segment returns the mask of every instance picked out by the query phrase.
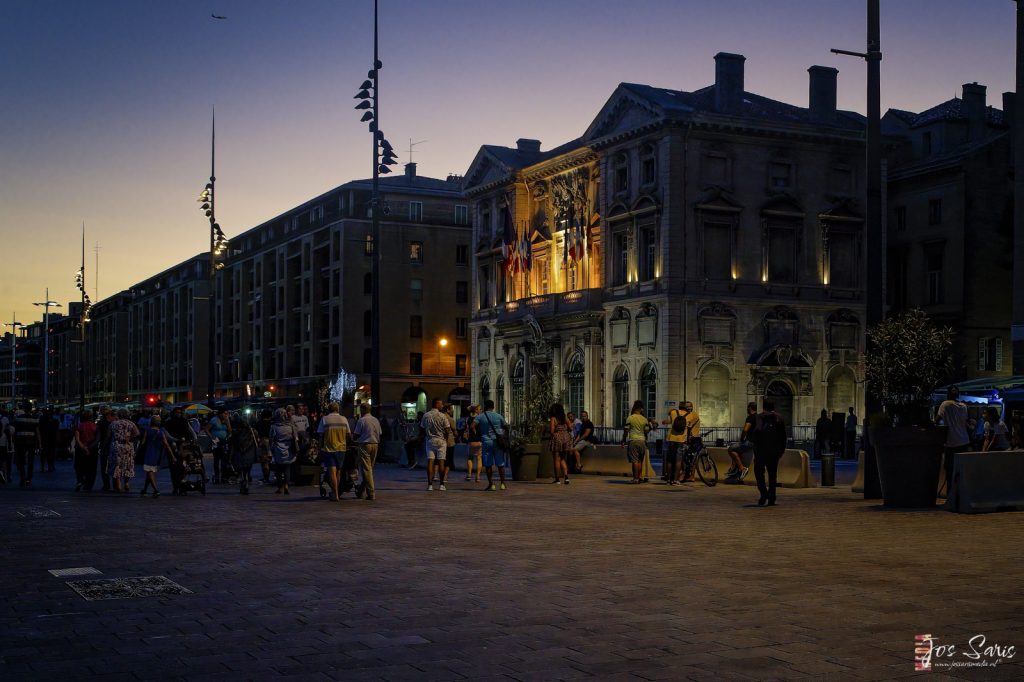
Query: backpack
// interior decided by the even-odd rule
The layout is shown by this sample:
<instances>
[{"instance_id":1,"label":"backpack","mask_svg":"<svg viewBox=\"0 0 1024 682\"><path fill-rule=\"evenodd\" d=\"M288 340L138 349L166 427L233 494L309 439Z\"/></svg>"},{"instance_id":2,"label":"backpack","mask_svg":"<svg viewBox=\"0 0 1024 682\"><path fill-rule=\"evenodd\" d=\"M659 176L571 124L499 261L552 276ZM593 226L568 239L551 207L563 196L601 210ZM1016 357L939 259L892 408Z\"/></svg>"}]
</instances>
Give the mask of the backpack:
<instances>
[{"instance_id":1,"label":"backpack","mask_svg":"<svg viewBox=\"0 0 1024 682\"><path fill-rule=\"evenodd\" d=\"M673 420L671 426L671 434L677 436L682 435L686 435L687 429L686 417L680 410L675 410L672 412L676 415Z\"/></svg>"},{"instance_id":2,"label":"backpack","mask_svg":"<svg viewBox=\"0 0 1024 682\"><path fill-rule=\"evenodd\" d=\"M781 419L773 413L765 413L758 418L758 424L755 436L756 449L766 454L781 454L786 450L787 439L785 425Z\"/></svg>"}]
</instances>

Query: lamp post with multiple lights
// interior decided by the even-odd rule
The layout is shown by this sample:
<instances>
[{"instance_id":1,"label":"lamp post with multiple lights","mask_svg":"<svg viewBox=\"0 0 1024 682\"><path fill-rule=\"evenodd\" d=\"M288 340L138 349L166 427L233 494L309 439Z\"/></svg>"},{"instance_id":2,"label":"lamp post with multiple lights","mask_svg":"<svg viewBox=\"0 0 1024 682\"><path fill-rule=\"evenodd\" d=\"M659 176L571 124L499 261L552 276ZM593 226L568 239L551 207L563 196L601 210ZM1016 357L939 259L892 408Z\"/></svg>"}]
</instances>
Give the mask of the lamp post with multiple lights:
<instances>
[{"instance_id":1,"label":"lamp post with multiple lights","mask_svg":"<svg viewBox=\"0 0 1024 682\"><path fill-rule=\"evenodd\" d=\"M48 316L50 307L61 307L60 303L49 299L48 288L45 291L45 300L41 302L36 302L32 305L44 307L44 347L43 366L42 389L42 401L44 409L49 405L48 401L49 347L49 333Z\"/></svg>"},{"instance_id":2,"label":"lamp post with multiple lights","mask_svg":"<svg viewBox=\"0 0 1024 682\"><path fill-rule=\"evenodd\" d=\"M86 326L90 319L90 314L92 303L90 298L86 291L85 274L85 230L83 222L82 237L82 247L81 264L75 278L76 286L81 292L81 310L79 322L80 337L78 341L79 347L78 355L79 393L79 411L84 413L85 405Z\"/></svg>"},{"instance_id":3,"label":"lamp post with multiple lights","mask_svg":"<svg viewBox=\"0 0 1024 682\"><path fill-rule=\"evenodd\" d=\"M229 242L216 220L215 211L215 112L211 124L211 170L209 180L200 194L197 200L201 204L200 208L208 219L210 224L210 242L207 303L208 309L208 406L214 410L215 374L216 365L215 360L215 273L224 267L222 256L227 250Z\"/></svg>"},{"instance_id":4,"label":"lamp post with multiple lights","mask_svg":"<svg viewBox=\"0 0 1024 682\"><path fill-rule=\"evenodd\" d=\"M370 404L376 417L380 417L381 392L380 383L380 266L381 262L380 221L380 176L391 172L390 166L397 164L395 151L380 128L380 70L383 65L378 57L377 0L373 1L373 68L367 72L366 77L355 96L360 101L354 108L363 110L363 116L359 120L366 124L373 136L373 182L370 201L370 214L371 220L370 233L373 246L370 269L372 285L370 296Z\"/></svg>"}]
</instances>

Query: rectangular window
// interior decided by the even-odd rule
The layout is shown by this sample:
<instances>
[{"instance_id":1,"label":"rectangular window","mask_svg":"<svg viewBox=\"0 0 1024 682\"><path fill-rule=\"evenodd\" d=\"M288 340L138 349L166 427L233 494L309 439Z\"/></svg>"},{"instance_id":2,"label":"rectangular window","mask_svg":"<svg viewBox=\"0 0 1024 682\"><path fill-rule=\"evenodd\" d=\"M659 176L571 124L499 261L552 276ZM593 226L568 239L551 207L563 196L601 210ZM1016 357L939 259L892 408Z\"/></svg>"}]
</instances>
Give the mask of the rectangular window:
<instances>
[{"instance_id":1,"label":"rectangular window","mask_svg":"<svg viewBox=\"0 0 1024 682\"><path fill-rule=\"evenodd\" d=\"M895 210L894 231L899 232L905 232L907 228L907 206L898 206Z\"/></svg>"},{"instance_id":2,"label":"rectangular window","mask_svg":"<svg viewBox=\"0 0 1024 682\"><path fill-rule=\"evenodd\" d=\"M457 339L463 339L467 338L468 328L468 319L459 317L455 321L455 328L456 330L455 335Z\"/></svg>"},{"instance_id":3,"label":"rectangular window","mask_svg":"<svg viewBox=\"0 0 1024 682\"><path fill-rule=\"evenodd\" d=\"M624 192L628 190L628 168L624 165L623 165L616 168L614 172L615 174L614 186L616 192Z\"/></svg>"},{"instance_id":4,"label":"rectangular window","mask_svg":"<svg viewBox=\"0 0 1024 682\"><path fill-rule=\"evenodd\" d=\"M642 183L645 185L649 185L654 184L656 176L656 163L654 157L645 157L642 162Z\"/></svg>"},{"instance_id":5,"label":"rectangular window","mask_svg":"<svg viewBox=\"0 0 1024 682\"><path fill-rule=\"evenodd\" d=\"M832 232L829 244L829 284L834 287L841 288L853 288L857 287L858 277L857 239L855 233L849 232Z\"/></svg>"},{"instance_id":6,"label":"rectangular window","mask_svg":"<svg viewBox=\"0 0 1024 682\"><path fill-rule=\"evenodd\" d=\"M423 202L410 201L409 206L409 220L413 222L422 222L423 218Z\"/></svg>"},{"instance_id":7,"label":"rectangular window","mask_svg":"<svg viewBox=\"0 0 1024 682\"><path fill-rule=\"evenodd\" d=\"M456 289L455 302L458 304L464 304L468 303L469 295L469 286L467 281L456 281Z\"/></svg>"},{"instance_id":8,"label":"rectangular window","mask_svg":"<svg viewBox=\"0 0 1024 682\"><path fill-rule=\"evenodd\" d=\"M467 356L464 354L457 354L455 357L455 376L467 376Z\"/></svg>"},{"instance_id":9,"label":"rectangular window","mask_svg":"<svg viewBox=\"0 0 1024 682\"><path fill-rule=\"evenodd\" d=\"M548 258L537 258L537 293L544 294L548 293L548 277L551 270L548 266Z\"/></svg>"},{"instance_id":10,"label":"rectangular window","mask_svg":"<svg viewBox=\"0 0 1024 682\"><path fill-rule=\"evenodd\" d=\"M413 304L419 304L422 302L423 292L423 283L421 279L410 279L410 299Z\"/></svg>"},{"instance_id":11,"label":"rectangular window","mask_svg":"<svg viewBox=\"0 0 1024 682\"><path fill-rule=\"evenodd\" d=\"M704 278L708 280L727 280L732 278L732 224L725 222L710 222L704 222L703 237L703 256Z\"/></svg>"},{"instance_id":12,"label":"rectangular window","mask_svg":"<svg viewBox=\"0 0 1024 682\"><path fill-rule=\"evenodd\" d=\"M619 286L627 283L628 277L628 235L624 230L615 234L613 238L613 286Z\"/></svg>"},{"instance_id":13,"label":"rectangular window","mask_svg":"<svg viewBox=\"0 0 1024 682\"><path fill-rule=\"evenodd\" d=\"M468 265L469 261L469 247L465 244L459 244L461 245L456 245L455 264L462 266Z\"/></svg>"},{"instance_id":14,"label":"rectangular window","mask_svg":"<svg viewBox=\"0 0 1024 682\"><path fill-rule=\"evenodd\" d=\"M943 269L944 255L944 242L924 244L926 271L926 301L929 306L944 303Z\"/></svg>"},{"instance_id":15,"label":"rectangular window","mask_svg":"<svg viewBox=\"0 0 1024 682\"><path fill-rule=\"evenodd\" d=\"M373 235L367 234L364 239L364 256L371 256L373 253Z\"/></svg>"},{"instance_id":16,"label":"rectangular window","mask_svg":"<svg viewBox=\"0 0 1024 682\"><path fill-rule=\"evenodd\" d=\"M792 164L779 162L769 163L769 187L772 189L786 189L793 187L792 175L793 169Z\"/></svg>"},{"instance_id":17,"label":"rectangular window","mask_svg":"<svg viewBox=\"0 0 1024 682\"><path fill-rule=\"evenodd\" d=\"M415 264L423 264L423 243L418 241L414 241L410 242L409 255L409 262Z\"/></svg>"},{"instance_id":18,"label":"rectangular window","mask_svg":"<svg viewBox=\"0 0 1024 682\"><path fill-rule=\"evenodd\" d=\"M1003 366L1002 337L981 337L979 342L978 369L982 371L1003 371Z\"/></svg>"},{"instance_id":19,"label":"rectangular window","mask_svg":"<svg viewBox=\"0 0 1024 682\"><path fill-rule=\"evenodd\" d=\"M468 206L464 205L456 205L454 208L454 223L457 225L469 225Z\"/></svg>"},{"instance_id":20,"label":"rectangular window","mask_svg":"<svg viewBox=\"0 0 1024 682\"><path fill-rule=\"evenodd\" d=\"M642 227L639 232L639 281L648 281L654 279L656 275L656 268L657 246L656 230L652 227Z\"/></svg>"},{"instance_id":21,"label":"rectangular window","mask_svg":"<svg viewBox=\"0 0 1024 682\"><path fill-rule=\"evenodd\" d=\"M409 373L413 375L422 375L422 353L409 353Z\"/></svg>"},{"instance_id":22,"label":"rectangular window","mask_svg":"<svg viewBox=\"0 0 1024 682\"><path fill-rule=\"evenodd\" d=\"M418 315L412 315L410 318L410 329L409 334L410 338L422 338L422 316Z\"/></svg>"},{"instance_id":23,"label":"rectangular window","mask_svg":"<svg viewBox=\"0 0 1024 682\"><path fill-rule=\"evenodd\" d=\"M779 225L771 225L768 231L767 281L774 284L796 284L796 265L795 261L796 241L796 230L793 226Z\"/></svg>"},{"instance_id":24,"label":"rectangular window","mask_svg":"<svg viewBox=\"0 0 1024 682\"><path fill-rule=\"evenodd\" d=\"M942 221L942 203L941 199L930 199L928 206L928 221L929 225L939 225Z\"/></svg>"}]
</instances>

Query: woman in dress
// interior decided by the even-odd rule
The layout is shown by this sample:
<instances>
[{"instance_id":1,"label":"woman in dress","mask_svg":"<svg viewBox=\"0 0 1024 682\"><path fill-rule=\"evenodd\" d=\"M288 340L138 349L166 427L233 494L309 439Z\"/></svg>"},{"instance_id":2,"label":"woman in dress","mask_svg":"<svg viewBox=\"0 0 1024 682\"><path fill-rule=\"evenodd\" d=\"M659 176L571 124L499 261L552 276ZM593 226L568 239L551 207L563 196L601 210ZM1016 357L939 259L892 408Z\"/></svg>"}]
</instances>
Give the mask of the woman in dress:
<instances>
[{"instance_id":1,"label":"woman in dress","mask_svg":"<svg viewBox=\"0 0 1024 682\"><path fill-rule=\"evenodd\" d=\"M110 423L110 442L109 471L115 492L129 492L128 481L135 476L135 443L140 437L139 429L130 419L129 411L122 409L117 412L117 419Z\"/></svg>"},{"instance_id":2,"label":"woman in dress","mask_svg":"<svg viewBox=\"0 0 1024 682\"><path fill-rule=\"evenodd\" d=\"M269 441L274 462L277 481L277 488L276 493L290 494L288 487L288 475L290 466L296 460L297 446L296 430L285 408L278 408L274 413L274 423L271 428Z\"/></svg>"},{"instance_id":3,"label":"woman in dress","mask_svg":"<svg viewBox=\"0 0 1024 682\"><path fill-rule=\"evenodd\" d=\"M467 443L467 467L466 482L472 479L475 464L475 481L479 482L479 478L481 470L482 444L480 431L476 423L476 418L480 413L480 405L471 405L469 408L469 417L466 424L464 437Z\"/></svg>"},{"instance_id":4,"label":"woman in dress","mask_svg":"<svg viewBox=\"0 0 1024 682\"><path fill-rule=\"evenodd\" d=\"M554 468L555 484L569 484L567 459L573 452L572 426L569 422L563 406L558 402L551 406L549 413L549 431L551 435L550 447L553 458Z\"/></svg>"}]
</instances>

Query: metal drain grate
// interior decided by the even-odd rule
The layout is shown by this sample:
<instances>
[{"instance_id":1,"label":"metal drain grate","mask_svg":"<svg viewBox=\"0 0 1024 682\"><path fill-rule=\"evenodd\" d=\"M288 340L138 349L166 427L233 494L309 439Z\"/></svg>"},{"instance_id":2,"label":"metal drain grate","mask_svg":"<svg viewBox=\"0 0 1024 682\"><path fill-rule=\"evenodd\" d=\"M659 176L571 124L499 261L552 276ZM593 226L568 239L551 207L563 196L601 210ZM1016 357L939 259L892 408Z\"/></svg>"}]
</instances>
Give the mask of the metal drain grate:
<instances>
[{"instance_id":1,"label":"metal drain grate","mask_svg":"<svg viewBox=\"0 0 1024 682\"><path fill-rule=\"evenodd\" d=\"M192 594L192 591L187 589L163 576L140 577L71 581L65 583L87 601L118 599L154 597L183 594Z\"/></svg>"},{"instance_id":2,"label":"metal drain grate","mask_svg":"<svg viewBox=\"0 0 1024 682\"><path fill-rule=\"evenodd\" d=\"M79 567L78 568L50 569L48 572L55 577L70 577L92 575L101 575L102 572L92 567Z\"/></svg>"},{"instance_id":3,"label":"metal drain grate","mask_svg":"<svg viewBox=\"0 0 1024 682\"><path fill-rule=\"evenodd\" d=\"M24 518L48 518L61 517L61 514L51 509L40 507L32 507L17 511L18 515Z\"/></svg>"}]
</instances>

